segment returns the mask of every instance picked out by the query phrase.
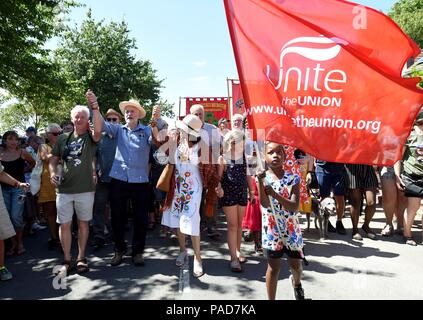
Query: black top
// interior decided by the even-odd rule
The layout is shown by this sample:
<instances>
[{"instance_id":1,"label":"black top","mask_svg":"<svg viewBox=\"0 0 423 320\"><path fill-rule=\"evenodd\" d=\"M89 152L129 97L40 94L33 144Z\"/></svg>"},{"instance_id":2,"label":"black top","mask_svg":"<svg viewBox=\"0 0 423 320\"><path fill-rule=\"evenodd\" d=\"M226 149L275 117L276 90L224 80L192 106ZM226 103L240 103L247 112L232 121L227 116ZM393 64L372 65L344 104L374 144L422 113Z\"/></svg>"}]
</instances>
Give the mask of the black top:
<instances>
[{"instance_id":1,"label":"black top","mask_svg":"<svg viewBox=\"0 0 423 320\"><path fill-rule=\"evenodd\" d=\"M21 158L22 154L21 152L21 156L15 160L11 161L6 161L2 160L1 163L4 168L4 171L17 180L21 182L25 182L24 170L25 164L25 160ZM10 186L7 184L1 183L2 186Z\"/></svg>"}]
</instances>

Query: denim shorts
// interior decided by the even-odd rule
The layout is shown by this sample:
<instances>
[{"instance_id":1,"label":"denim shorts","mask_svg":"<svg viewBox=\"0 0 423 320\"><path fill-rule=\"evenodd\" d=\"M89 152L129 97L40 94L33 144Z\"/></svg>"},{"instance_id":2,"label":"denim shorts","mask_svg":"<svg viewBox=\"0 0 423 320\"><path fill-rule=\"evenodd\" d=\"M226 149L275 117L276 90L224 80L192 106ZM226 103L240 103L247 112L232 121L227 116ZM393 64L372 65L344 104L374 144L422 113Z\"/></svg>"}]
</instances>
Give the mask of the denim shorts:
<instances>
[{"instance_id":1,"label":"denim shorts","mask_svg":"<svg viewBox=\"0 0 423 320\"><path fill-rule=\"evenodd\" d=\"M15 230L23 229L24 225L24 221L23 217L25 202L25 193L22 189L16 188L9 186L2 186L2 190L3 194L4 202Z\"/></svg>"},{"instance_id":2,"label":"denim shorts","mask_svg":"<svg viewBox=\"0 0 423 320\"><path fill-rule=\"evenodd\" d=\"M332 189L335 196L345 196L345 188L343 172L328 172L316 171L316 175L319 186L320 194L321 198L329 197Z\"/></svg>"},{"instance_id":3,"label":"denim shorts","mask_svg":"<svg viewBox=\"0 0 423 320\"><path fill-rule=\"evenodd\" d=\"M391 180L396 178L394 168L392 167L383 167L381 170L380 175L381 179Z\"/></svg>"}]
</instances>

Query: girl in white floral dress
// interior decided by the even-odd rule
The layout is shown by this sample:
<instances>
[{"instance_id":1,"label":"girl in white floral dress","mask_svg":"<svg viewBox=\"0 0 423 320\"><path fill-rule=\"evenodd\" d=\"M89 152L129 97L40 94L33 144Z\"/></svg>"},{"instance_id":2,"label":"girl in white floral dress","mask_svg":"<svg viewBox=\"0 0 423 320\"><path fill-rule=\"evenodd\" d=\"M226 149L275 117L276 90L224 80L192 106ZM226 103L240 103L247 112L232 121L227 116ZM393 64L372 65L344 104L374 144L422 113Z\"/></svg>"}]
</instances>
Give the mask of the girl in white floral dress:
<instances>
[{"instance_id":1,"label":"girl in white floral dress","mask_svg":"<svg viewBox=\"0 0 423 320\"><path fill-rule=\"evenodd\" d=\"M304 300L304 292L301 285L302 263L302 259L304 259L303 248L303 239L298 219L298 212L300 196L300 176L283 170L283 166L285 161L285 154L283 145L271 142L266 142L265 147L265 159L268 171L258 173L258 185L262 215L262 241L263 251L268 263L268 268L266 274L266 282L268 298L273 301L276 297L277 283L281 266L281 259L285 253L288 257L288 263L292 274L290 280L294 289L294 296L296 300ZM272 211L272 207L269 201L272 201L274 211Z\"/></svg>"}]
</instances>

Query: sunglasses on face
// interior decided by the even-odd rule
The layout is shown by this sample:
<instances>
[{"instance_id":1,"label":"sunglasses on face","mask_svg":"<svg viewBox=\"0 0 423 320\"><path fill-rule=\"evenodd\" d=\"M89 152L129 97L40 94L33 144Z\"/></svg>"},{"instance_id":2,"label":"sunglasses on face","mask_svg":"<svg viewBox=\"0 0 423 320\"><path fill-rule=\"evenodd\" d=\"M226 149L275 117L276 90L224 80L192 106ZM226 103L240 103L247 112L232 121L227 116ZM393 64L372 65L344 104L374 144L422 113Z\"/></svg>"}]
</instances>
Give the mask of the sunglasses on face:
<instances>
[{"instance_id":1,"label":"sunglasses on face","mask_svg":"<svg viewBox=\"0 0 423 320\"><path fill-rule=\"evenodd\" d=\"M423 121L418 121L417 120L416 125L420 126L423 125Z\"/></svg>"},{"instance_id":2,"label":"sunglasses on face","mask_svg":"<svg viewBox=\"0 0 423 320\"><path fill-rule=\"evenodd\" d=\"M117 122L120 120L116 118L107 118L106 120L109 122Z\"/></svg>"},{"instance_id":3,"label":"sunglasses on face","mask_svg":"<svg viewBox=\"0 0 423 320\"><path fill-rule=\"evenodd\" d=\"M51 132L48 134L54 135L52 136L57 136L61 134L61 132Z\"/></svg>"}]
</instances>

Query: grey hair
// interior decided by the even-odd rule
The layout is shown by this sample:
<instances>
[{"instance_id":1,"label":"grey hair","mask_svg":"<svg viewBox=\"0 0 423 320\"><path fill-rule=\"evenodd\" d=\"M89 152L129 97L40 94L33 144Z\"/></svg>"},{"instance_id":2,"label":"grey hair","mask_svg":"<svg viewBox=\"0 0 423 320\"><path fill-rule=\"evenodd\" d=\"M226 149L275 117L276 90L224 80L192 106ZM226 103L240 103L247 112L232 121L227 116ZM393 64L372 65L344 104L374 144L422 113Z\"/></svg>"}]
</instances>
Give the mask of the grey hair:
<instances>
[{"instance_id":1,"label":"grey hair","mask_svg":"<svg viewBox=\"0 0 423 320\"><path fill-rule=\"evenodd\" d=\"M204 106L200 104L195 104L191 106L190 109L190 113L191 113L195 112L193 111L198 109L202 110L203 114L204 112Z\"/></svg>"},{"instance_id":2,"label":"grey hair","mask_svg":"<svg viewBox=\"0 0 423 320\"><path fill-rule=\"evenodd\" d=\"M245 140L245 135L242 130L232 130L226 134L224 138L223 144L223 148L224 152L229 152L231 147L231 144L234 140L237 144L238 143Z\"/></svg>"},{"instance_id":3,"label":"grey hair","mask_svg":"<svg viewBox=\"0 0 423 320\"><path fill-rule=\"evenodd\" d=\"M87 117L87 120L90 116L90 112L87 106L80 105L76 105L71 111L71 118L73 119L76 114L80 112L85 112Z\"/></svg>"},{"instance_id":4,"label":"grey hair","mask_svg":"<svg viewBox=\"0 0 423 320\"><path fill-rule=\"evenodd\" d=\"M59 133L62 129L59 124L55 123L51 123L53 124L49 124L46 128L45 131L46 133L50 133L54 131L59 131Z\"/></svg>"}]
</instances>

